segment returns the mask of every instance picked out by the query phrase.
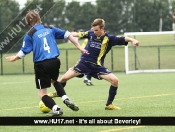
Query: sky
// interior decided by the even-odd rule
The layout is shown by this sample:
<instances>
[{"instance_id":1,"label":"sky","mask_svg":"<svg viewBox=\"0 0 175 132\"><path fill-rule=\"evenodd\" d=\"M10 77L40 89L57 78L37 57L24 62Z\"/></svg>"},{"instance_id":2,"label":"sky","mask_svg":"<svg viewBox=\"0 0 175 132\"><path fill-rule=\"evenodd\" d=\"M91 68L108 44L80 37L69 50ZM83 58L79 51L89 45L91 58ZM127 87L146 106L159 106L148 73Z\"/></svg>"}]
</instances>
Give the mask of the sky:
<instances>
[{"instance_id":1,"label":"sky","mask_svg":"<svg viewBox=\"0 0 175 132\"><path fill-rule=\"evenodd\" d=\"M20 8L23 8L25 3L28 1L26 0L14 0L16 1L20 4ZM77 0L75 1L85 2L94 1L96 0ZM71 0L65 0L68 2L73 1Z\"/></svg>"},{"instance_id":2,"label":"sky","mask_svg":"<svg viewBox=\"0 0 175 132\"><path fill-rule=\"evenodd\" d=\"M14 0L16 1L20 4L20 8L24 7L24 4L28 1L26 0Z\"/></svg>"}]
</instances>

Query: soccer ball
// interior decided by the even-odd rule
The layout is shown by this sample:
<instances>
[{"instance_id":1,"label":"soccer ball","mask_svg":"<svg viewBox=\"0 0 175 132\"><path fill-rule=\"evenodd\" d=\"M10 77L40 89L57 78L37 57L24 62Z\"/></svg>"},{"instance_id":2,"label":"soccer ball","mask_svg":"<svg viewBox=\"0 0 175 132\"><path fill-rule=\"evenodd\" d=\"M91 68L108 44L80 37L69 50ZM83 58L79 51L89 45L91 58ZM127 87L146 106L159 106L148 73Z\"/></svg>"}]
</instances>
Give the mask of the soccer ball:
<instances>
[{"instance_id":1,"label":"soccer ball","mask_svg":"<svg viewBox=\"0 0 175 132\"><path fill-rule=\"evenodd\" d=\"M44 113L48 113L52 110L50 108L46 107L44 103L42 102L44 101L40 101L38 106L40 111Z\"/></svg>"}]
</instances>

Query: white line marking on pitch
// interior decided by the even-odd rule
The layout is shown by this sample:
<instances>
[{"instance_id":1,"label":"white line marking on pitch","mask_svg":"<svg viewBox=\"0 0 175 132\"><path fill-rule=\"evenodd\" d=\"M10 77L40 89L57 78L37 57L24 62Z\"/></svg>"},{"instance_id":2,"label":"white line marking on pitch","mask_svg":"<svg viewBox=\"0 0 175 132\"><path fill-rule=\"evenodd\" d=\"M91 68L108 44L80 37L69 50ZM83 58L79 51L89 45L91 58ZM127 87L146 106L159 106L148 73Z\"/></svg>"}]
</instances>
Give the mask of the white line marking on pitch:
<instances>
[{"instance_id":1,"label":"white line marking on pitch","mask_svg":"<svg viewBox=\"0 0 175 132\"><path fill-rule=\"evenodd\" d=\"M119 128L113 129L101 131L99 132L107 132L120 131L125 130L139 128L144 127L146 126L131 126L133 127L129 127Z\"/></svg>"},{"instance_id":2,"label":"white line marking on pitch","mask_svg":"<svg viewBox=\"0 0 175 132\"><path fill-rule=\"evenodd\" d=\"M132 97L122 98L118 98L114 100L122 100L135 99L144 98L148 98L153 97L151 98L156 97L160 97L165 96L174 95L175 93L171 93L167 94L160 94L156 95L144 96ZM92 101L80 102L80 104L89 103L103 101L107 101L105 100L94 100L96 101Z\"/></svg>"},{"instance_id":3,"label":"white line marking on pitch","mask_svg":"<svg viewBox=\"0 0 175 132\"><path fill-rule=\"evenodd\" d=\"M8 84L14 84L23 83L27 83L32 81L23 81L21 82L6 82L0 83L1 84L5 85Z\"/></svg>"},{"instance_id":4,"label":"white line marking on pitch","mask_svg":"<svg viewBox=\"0 0 175 132\"><path fill-rule=\"evenodd\" d=\"M114 100L124 100L133 99L144 98L148 98L152 97L152 98L156 97L160 97L165 96L174 95L175 93L170 93L166 94L162 94L147 96L142 96L134 97L120 98ZM23 107L19 108L5 109L0 109L0 111L5 110L12 110L23 109L27 109L35 107L39 107L37 106L32 106L30 107ZM105 100L97 100L93 101L89 101L83 102L79 102L79 104L82 104L95 102L107 101Z\"/></svg>"}]
</instances>

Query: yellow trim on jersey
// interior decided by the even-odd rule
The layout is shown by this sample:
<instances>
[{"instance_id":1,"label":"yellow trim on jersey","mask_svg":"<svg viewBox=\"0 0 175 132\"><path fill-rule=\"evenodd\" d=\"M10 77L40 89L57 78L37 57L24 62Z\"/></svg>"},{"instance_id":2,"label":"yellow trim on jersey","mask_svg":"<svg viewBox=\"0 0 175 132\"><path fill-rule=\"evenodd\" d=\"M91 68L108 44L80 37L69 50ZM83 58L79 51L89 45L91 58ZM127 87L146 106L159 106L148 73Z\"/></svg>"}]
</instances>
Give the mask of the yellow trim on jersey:
<instances>
[{"instance_id":1,"label":"yellow trim on jersey","mask_svg":"<svg viewBox=\"0 0 175 132\"><path fill-rule=\"evenodd\" d=\"M101 67L101 59L102 57L106 51L108 44L109 38L105 36L101 45L101 48L100 53L97 59L97 65L100 65Z\"/></svg>"},{"instance_id":2,"label":"yellow trim on jersey","mask_svg":"<svg viewBox=\"0 0 175 132\"><path fill-rule=\"evenodd\" d=\"M85 61L86 63L90 63L96 65L98 65L96 63L89 61Z\"/></svg>"},{"instance_id":3,"label":"yellow trim on jersey","mask_svg":"<svg viewBox=\"0 0 175 132\"><path fill-rule=\"evenodd\" d=\"M82 45L83 48L85 48L88 42L88 39L85 39Z\"/></svg>"},{"instance_id":4,"label":"yellow trim on jersey","mask_svg":"<svg viewBox=\"0 0 175 132\"><path fill-rule=\"evenodd\" d=\"M78 36L79 38L83 38L84 36L88 36L88 31L84 32L78 32Z\"/></svg>"}]
</instances>

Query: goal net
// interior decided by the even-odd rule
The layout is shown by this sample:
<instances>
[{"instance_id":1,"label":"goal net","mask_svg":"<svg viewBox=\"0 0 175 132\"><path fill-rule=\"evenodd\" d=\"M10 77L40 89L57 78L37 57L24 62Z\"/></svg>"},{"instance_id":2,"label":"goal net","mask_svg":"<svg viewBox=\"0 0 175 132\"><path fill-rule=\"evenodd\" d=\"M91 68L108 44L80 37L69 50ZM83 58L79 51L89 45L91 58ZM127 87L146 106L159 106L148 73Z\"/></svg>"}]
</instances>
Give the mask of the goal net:
<instances>
[{"instance_id":1,"label":"goal net","mask_svg":"<svg viewBox=\"0 0 175 132\"><path fill-rule=\"evenodd\" d=\"M140 45L136 47L132 46L133 45L129 43L128 46L125 46L125 70L126 74L134 73L149 72L175 72L175 32L173 31L165 31L163 32L130 32L123 34L126 36L139 40Z\"/></svg>"}]
</instances>

